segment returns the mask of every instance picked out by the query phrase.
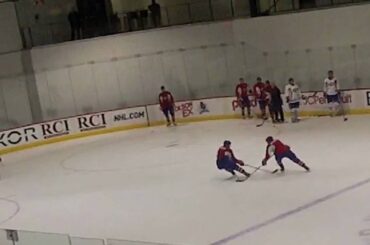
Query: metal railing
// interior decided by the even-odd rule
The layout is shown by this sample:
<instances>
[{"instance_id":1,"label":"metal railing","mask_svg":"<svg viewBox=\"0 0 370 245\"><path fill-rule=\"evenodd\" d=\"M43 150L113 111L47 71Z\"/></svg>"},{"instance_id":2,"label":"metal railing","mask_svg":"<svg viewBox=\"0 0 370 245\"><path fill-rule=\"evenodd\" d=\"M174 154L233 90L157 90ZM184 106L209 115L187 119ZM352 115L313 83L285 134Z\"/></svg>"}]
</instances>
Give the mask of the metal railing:
<instances>
[{"instance_id":1,"label":"metal railing","mask_svg":"<svg viewBox=\"0 0 370 245\"><path fill-rule=\"evenodd\" d=\"M355 4L361 2L365 2L370 0L269 0L200 0L195 2L165 6L161 6L161 16L159 25L155 25L150 11L144 9L128 12L117 13L110 17L106 23L98 28L86 28L82 27L80 39L134 31L145 30L160 27L165 27L177 25L190 24L202 22L208 22L225 20L243 17L270 15L281 13L334 6L346 4ZM71 40L71 29L66 16L65 21L58 23L38 24L22 27L21 31L26 48L43 45L63 42ZM249 5L255 1L256 8L254 14Z\"/></svg>"},{"instance_id":2,"label":"metal railing","mask_svg":"<svg viewBox=\"0 0 370 245\"><path fill-rule=\"evenodd\" d=\"M82 27L82 31L81 39L112 34L149 29L160 27L164 27L202 22L206 22L223 20L249 16L249 7L248 0L201 0L197 2L166 6L161 6L161 16L159 25L154 25L151 13L147 9L143 9L134 11L117 13L110 17L103 30L96 31L94 33L86 28ZM42 23L29 26L25 26L20 29L27 48L44 45L63 42L72 40L71 29L66 17L64 22L56 23Z\"/></svg>"}]
</instances>

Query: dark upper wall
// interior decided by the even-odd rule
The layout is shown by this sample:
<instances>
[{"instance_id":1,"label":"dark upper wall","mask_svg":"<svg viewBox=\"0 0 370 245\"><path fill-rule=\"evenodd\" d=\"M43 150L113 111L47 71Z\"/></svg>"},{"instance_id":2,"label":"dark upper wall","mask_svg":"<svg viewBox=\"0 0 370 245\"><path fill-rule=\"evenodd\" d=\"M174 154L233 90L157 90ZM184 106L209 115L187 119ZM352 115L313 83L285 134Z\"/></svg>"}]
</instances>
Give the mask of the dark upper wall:
<instances>
[{"instance_id":1,"label":"dark upper wall","mask_svg":"<svg viewBox=\"0 0 370 245\"><path fill-rule=\"evenodd\" d=\"M0 54L18 50L22 49L22 42L20 34L18 27L18 22L15 8L13 2L5 2L0 4L0 33L1 31L0 40Z\"/></svg>"},{"instance_id":2,"label":"dark upper wall","mask_svg":"<svg viewBox=\"0 0 370 245\"><path fill-rule=\"evenodd\" d=\"M233 95L235 84L240 76L246 77L249 83L254 83L257 76L274 81L282 87L291 75L299 82L304 90L322 90L323 81L329 69L334 69L342 87L347 88L370 87L370 29L368 25L370 21L370 5L348 7L267 17L176 27L110 36L32 49L32 57L37 79L37 85L44 117L49 119L89 112L157 102L158 88L163 84L173 91L178 100L217 96Z\"/></svg>"}]
</instances>

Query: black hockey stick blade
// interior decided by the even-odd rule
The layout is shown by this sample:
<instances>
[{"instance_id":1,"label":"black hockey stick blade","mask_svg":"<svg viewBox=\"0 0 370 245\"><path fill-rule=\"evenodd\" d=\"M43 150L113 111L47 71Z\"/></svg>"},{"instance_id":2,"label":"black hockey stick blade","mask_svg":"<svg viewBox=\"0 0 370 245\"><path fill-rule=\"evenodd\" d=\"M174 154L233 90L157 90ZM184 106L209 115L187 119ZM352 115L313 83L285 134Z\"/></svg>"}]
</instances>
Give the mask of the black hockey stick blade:
<instances>
[{"instance_id":1,"label":"black hockey stick blade","mask_svg":"<svg viewBox=\"0 0 370 245\"><path fill-rule=\"evenodd\" d=\"M249 177L245 177L243 178L239 178L235 181L239 183L240 183L245 181L249 179Z\"/></svg>"},{"instance_id":2,"label":"black hockey stick blade","mask_svg":"<svg viewBox=\"0 0 370 245\"><path fill-rule=\"evenodd\" d=\"M266 120L264 119L261 123L256 125L256 127L259 127L263 126Z\"/></svg>"},{"instance_id":3,"label":"black hockey stick blade","mask_svg":"<svg viewBox=\"0 0 370 245\"><path fill-rule=\"evenodd\" d=\"M251 174L247 177L246 175L244 178L241 179L239 178L235 181L238 182L243 182L247 180L252 176L259 170L261 170L259 169L263 166L258 166L260 167L256 167L254 171L250 173Z\"/></svg>"},{"instance_id":4,"label":"black hockey stick blade","mask_svg":"<svg viewBox=\"0 0 370 245\"><path fill-rule=\"evenodd\" d=\"M276 169L270 173L274 174L278 172L280 170Z\"/></svg>"}]
</instances>

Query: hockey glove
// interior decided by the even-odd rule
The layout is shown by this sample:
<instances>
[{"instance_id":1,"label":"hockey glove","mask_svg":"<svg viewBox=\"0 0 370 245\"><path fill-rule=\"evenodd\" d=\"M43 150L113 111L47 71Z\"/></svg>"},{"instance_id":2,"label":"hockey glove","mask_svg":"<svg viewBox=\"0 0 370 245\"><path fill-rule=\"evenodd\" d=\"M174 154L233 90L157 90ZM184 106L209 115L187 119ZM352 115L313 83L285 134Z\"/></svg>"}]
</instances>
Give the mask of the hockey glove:
<instances>
[{"instance_id":1,"label":"hockey glove","mask_svg":"<svg viewBox=\"0 0 370 245\"><path fill-rule=\"evenodd\" d=\"M263 159L262 162L262 166L265 166L267 163L267 159Z\"/></svg>"}]
</instances>

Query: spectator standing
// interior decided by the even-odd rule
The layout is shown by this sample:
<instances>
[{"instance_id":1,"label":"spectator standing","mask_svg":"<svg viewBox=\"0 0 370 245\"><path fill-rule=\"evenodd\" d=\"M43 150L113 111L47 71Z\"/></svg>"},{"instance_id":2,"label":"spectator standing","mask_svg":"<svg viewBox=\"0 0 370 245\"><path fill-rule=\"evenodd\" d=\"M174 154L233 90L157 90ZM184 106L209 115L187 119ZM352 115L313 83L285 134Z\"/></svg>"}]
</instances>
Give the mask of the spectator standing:
<instances>
[{"instance_id":1,"label":"spectator standing","mask_svg":"<svg viewBox=\"0 0 370 245\"><path fill-rule=\"evenodd\" d=\"M275 123L274 117L274 113L271 102L271 94L272 88L271 84L269 80L266 80L265 83L265 90L267 97L266 103L269 110L269 113L271 117L273 123Z\"/></svg>"},{"instance_id":2,"label":"spectator standing","mask_svg":"<svg viewBox=\"0 0 370 245\"><path fill-rule=\"evenodd\" d=\"M69 13L68 16L68 20L70 24L71 32L71 40L77 40L82 38L81 21L81 17L79 13L74 7Z\"/></svg>"},{"instance_id":3,"label":"spectator standing","mask_svg":"<svg viewBox=\"0 0 370 245\"><path fill-rule=\"evenodd\" d=\"M272 82L271 85L271 90L270 95L271 93L270 101L271 109L273 113L271 116L272 117L274 122L281 123L282 123L285 121L284 116L283 107L282 109L283 103L283 101L281 97L281 93L280 89L276 86L276 84Z\"/></svg>"},{"instance_id":4,"label":"spectator standing","mask_svg":"<svg viewBox=\"0 0 370 245\"><path fill-rule=\"evenodd\" d=\"M154 27L160 27L161 25L161 6L154 0L152 0L152 4L148 6L148 8L150 11L151 12L151 16Z\"/></svg>"}]
</instances>

